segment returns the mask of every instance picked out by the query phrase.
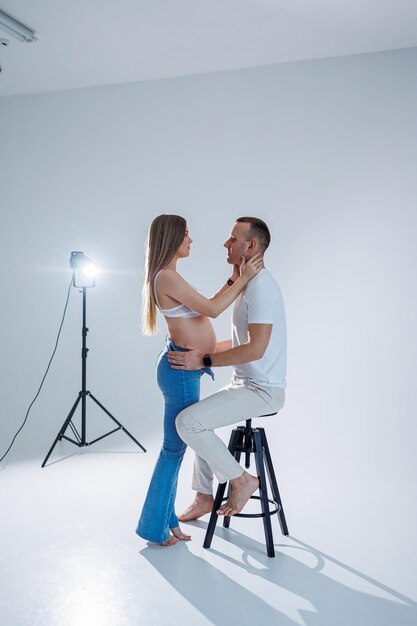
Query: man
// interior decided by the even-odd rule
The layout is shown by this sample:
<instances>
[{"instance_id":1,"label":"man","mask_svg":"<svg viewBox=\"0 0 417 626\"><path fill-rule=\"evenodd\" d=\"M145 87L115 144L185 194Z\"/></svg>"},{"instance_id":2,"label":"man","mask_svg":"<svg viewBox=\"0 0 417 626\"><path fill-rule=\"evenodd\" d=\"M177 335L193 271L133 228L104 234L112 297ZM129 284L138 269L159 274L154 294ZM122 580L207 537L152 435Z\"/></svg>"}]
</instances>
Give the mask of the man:
<instances>
[{"instance_id":1,"label":"man","mask_svg":"<svg viewBox=\"0 0 417 626\"><path fill-rule=\"evenodd\" d=\"M182 439L196 452L192 488L197 492L194 502L179 518L182 522L195 519L211 511L214 502L212 492L213 472L220 483L230 481L231 487L229 498L216 512L220 515L230 516L240 512L259 485L258 478L245 471L230 453L223 441L214 433L213 429L278 411L283 407L285 399L286 373L286 327L284 306L279 286L269 272L264 267L248 284L243 292L234 303L232 318L232 339L217 343L216 353L205 355L190 346L184 346L188 352L170 352L168 358L174 369L196 370L203 367L234 366L231 384L218 392L180 412L176 421L177 430ZM228 252L227 260L234 268L229 284L237 278L239 262L242 256L247 260L257 253L263 256L270 243L270 234L267 225L262 220L252 217L238 218L225 245Z\"/></svg>"}]
</instances>

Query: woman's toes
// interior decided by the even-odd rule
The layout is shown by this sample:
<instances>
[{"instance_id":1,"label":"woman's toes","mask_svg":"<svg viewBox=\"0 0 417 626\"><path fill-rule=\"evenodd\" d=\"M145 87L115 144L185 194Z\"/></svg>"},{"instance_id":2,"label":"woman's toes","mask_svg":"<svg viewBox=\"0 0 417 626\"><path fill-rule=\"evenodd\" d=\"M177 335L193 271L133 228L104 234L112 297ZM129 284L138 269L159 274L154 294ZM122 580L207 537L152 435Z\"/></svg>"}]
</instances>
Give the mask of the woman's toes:
<instances>
[{"instance_id":1,"label":"woman's toes","mask_svg":"<svg viewBox=\"0 0 417 626\"><path fill-rule=\"evenodd\" d=\"M180 540L176 537L172 535L171 534L165 542L161 542L160 545L165 547L166 546L171 546L177 544L179 541Z\"/></svg>"},{"instance_id":2,"label":"woman's toes","mask_svg":"<svg viewBox=\"0 0 417 626\"><path fill-rule=\"evenodd\" d=\"M172 533L178 540L187 541L191 540L191 536L183 533L179 527L175 528L171 528L170 530Z\"/></svg>"}]
</instances>

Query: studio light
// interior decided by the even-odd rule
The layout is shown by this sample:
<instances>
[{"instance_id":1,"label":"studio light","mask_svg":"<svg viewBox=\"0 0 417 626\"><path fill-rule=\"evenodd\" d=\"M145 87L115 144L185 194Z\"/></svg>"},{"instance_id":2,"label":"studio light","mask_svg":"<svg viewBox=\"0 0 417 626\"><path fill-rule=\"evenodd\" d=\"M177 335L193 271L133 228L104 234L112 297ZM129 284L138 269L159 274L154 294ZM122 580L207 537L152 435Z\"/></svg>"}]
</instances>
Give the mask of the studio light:
<instances>
[{"instance_id":1,"label":"studio light","mask_svg":"<svg viewBox=\"0 0 417 626\"><path fill-rule=\"evenodd\" d=\"M19 40L23 42L35 42L39 40L35 32L7 14L0 10L0 30L5 30L9 34Z\"/></svg>"},{"instance_id":2,"label":"studio light","mask_svg":"<svg viewBox=\"0 0 417 626\"><path fill-rule=\"evenodd\" d=\"M69 260L70 267L73 271L72 283L74 287L81 288L82 294L82 321L81 378L81 388L73 405L44 460L41 467L45 466L57 443L64 439L79 447L90 446L121 429L131 440L146 453L146 449L137 440L108 410L87 388L87 357L89 350L87 346L87 335L88 331L86 314L87 304L87 288L95 286L94 279L97 273L97 266L81 251L72 251ZM114 423L116 427L91 441L87 441L87 401L89 397ZM75 425L73 418L79 404L81 405L81 428ZM68 437L66 433L69 428L75 438Z\"/></svg>"},{"instance_id":3,"label":"studio light","mask_svg":"<svg viewBox=\"0 0 417 626\"><path fill-rule=\"evenodd\" d=\"M81 251L72 251L69 262L70 267L73 271L73 286L80 288L87 288L95 286L95 281L98 271L97 266Z\"/></svg>"}]
</instances>

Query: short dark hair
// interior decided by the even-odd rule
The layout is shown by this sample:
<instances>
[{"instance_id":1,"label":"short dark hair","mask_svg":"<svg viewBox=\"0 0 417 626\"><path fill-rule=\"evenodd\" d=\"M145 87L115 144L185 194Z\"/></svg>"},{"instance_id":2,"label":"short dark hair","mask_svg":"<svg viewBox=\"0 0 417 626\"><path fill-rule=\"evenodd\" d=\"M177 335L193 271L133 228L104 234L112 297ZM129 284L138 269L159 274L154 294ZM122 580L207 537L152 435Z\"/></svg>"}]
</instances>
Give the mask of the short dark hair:
<instances>
[{"instance_id":1,"label":"short dark hair","mask_svg":"<svg viewBox=\"0 0 417 626\"><path fill-rule=\"evenodd\" d=\"M254 217L241 217L236 220L236 222L241 223L247 223L251 225L248 235L248 239L257 238L262 251L265 252L269 245L271 240L271 237L269 229L266 223L262 220L258 218Z\"/></svg>"}]
</instances>

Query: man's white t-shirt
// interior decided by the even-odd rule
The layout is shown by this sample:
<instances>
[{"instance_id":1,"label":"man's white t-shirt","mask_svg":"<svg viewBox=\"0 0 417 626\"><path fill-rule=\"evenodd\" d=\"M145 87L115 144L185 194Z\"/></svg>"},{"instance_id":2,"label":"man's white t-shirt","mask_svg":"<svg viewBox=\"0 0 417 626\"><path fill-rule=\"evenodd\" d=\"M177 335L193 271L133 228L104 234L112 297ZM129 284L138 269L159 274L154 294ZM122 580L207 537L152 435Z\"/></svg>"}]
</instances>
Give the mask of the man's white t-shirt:
<instances>
[{"instance_id":1,"label":"man's white t-shirt","mask_svg":"<svg viewBox=\"0 0 417 626\"><path fill-rule=\"evenodd\" d=\"M234 366L234 377L238 379L245 379L261 385L286 388L286 374L287 344L285 311L281 291L276 281L266 269L262 269L248 284L243 292L239 295L234 304L232 319L232 346L234 347L248 342L248 324L272 324L272 331L269 343L263 357L258 360Z\"/></svg>"}]
</instances>

